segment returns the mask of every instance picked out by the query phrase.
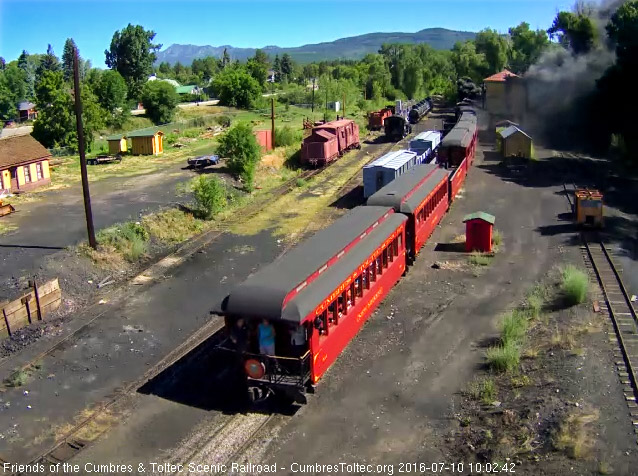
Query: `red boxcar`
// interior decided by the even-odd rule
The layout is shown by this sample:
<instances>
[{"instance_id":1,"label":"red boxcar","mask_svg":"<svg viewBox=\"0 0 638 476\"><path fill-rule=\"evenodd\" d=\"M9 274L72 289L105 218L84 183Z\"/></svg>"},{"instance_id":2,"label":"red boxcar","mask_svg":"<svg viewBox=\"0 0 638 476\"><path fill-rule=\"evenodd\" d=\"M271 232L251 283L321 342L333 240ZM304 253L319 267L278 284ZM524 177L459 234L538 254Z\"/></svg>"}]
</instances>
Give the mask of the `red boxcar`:
<instances>
[{"instance_id":1,"label":"red boxcar","mask_svg":"<svg viewBox=\"0 0 638 476\"><path fill-rule=\"evenodd\" d=\"M358 124L352 120L346 119L339 120L330 122L314 127L310 136L305 139L302 144L302 162L310 163L312 165L324 165L344 154L348 149L360 147L359 130ZM337 153L335 156L331 145L328 150L323 152L323 146L317 148L314 144L318 142L324 143L332 136L336 137L337 147ZM330 153L330 155L319 155L323 153Z\"/></svg>"},{"instance_id":2,"label":"red boxcar","mask_svg":"<svg viewBox=\"0 0 638 476\"><path fill-rule=\"evenodd\" d=\"M385 108L378 111L371 112L368 117L368 130L379 130L383 128L384 124L384 120L388 117L392 115L392 110L388 108Z\"/></svg>"},{"instance_id":3,"label":"red boxcar","mask_svg":"<svg viewBox=\"0 0 638 476\"><path fill-rule=\"evenodd\" d=\"M314 166L319 165L325 165L339 157L339 150L337 137L329 132L321 129L317 129L312 132L310 136L303 140L301 152L302 162L308 163Z\"/></svg>"},{"instance_id":4,"label":"red boxcar","mask_svg":"<svg viewBox=\"0 0 638 476\"><path fill-rule=\"evenodd\" d=\"M418 165L408 172L400 176L371 196L366 204L376 206L390 206L397 212L407 215L408 219L406 227L406 246L410 259L414 259L448 209L449 205L448 196L448 171L432 164Z\"/></svg>"},{"instance_id":5,"label":"red boxcar","mask_svg":"<svg viewBox=\"0 0 638 476\"><path fill-rule=\"evenodd\" d=\"M238 319L242 317L255 332L260 321L263 327L268 323L275 329L274 355L264 355L255 338L249 339L245 348L233 350L241 357L250 387L287 395L299 402L305 402L304 393L308 386L317 382L405 271L405 223L407 218L387 207L358 207L271 264L259 270L231 292L223 302L222 306L230 336L239 326Z\"/></svg>"}]
</instances>

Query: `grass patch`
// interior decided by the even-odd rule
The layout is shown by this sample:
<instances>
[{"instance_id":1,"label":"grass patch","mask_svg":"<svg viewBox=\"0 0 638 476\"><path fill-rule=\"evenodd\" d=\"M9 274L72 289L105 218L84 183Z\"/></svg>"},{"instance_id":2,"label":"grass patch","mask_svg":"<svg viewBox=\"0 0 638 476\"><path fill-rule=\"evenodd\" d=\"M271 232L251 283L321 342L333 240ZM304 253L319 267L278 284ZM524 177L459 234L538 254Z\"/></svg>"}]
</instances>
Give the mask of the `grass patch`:
<instances>
[{"instance_id":1,"label":"grass patch","mask_svg":"<svg viewBox=\"0 0 638 476\"><path fill-rule=\"evenodd\" d=\"M572 306L584 302L587 296L589 285L588 275L583 271L572 265L568 265L561 269L562 275L561 286L561 290L568 305Z\"/></svg>"},{"instance_id":2,"label":"grass patch","mask_svg":"<svg viewBox=\"0 0 638 476\"><path fill-rule=\"evenodd\" d=\"M529 313L531 318L535 319L539 318L547 301L549 297L547 288L541 284L537 284L527 295L525 303L525 308Z\"/></svg>"},{"instance_id":3,"label":"grass patch","mask_svg":"<svg viewBox=\"0 0 638 476\"><path fill-rule=\"evenodd\" d=\"M42 368L41 362L37 362L32 365L26 367L15 371L5 379L3 383L7 387L15 387L13 388L21 387L25 385L30 382L34 373Z\"/></svg>"},{"instance_id":4,"label":"grass patch","mask_svg":"<svg viewBox=\"0 0 638 476\"><path fill-rule=\"evenodd\" d=\"M18 228L16 225L12 224L0 223L0 235L2 235L8 233L17 229Z\"/></svg>"},{"instance_id":5,"label":"grass patch","mask_svg":"<svg viewBox=\"0 0 638 476\"><path fill-rule=\"evenodd\" d=\"M130 222L126 222L122 224L117 224L102 230L97 233L97 240L99 244L115 250L121 254L127 261L133 262L138 260L146 253L150 236L148 232L140 223Z\"/></svg>"},{"instance_id":6,"label":"grass patch","mask_svg":"<svg viewBox=\"0 0 638 476\"><path fill-rule=\"evenodd\" d=\"M502 243L502 233L497 229L493 229L492 239L492 243L495 247L499 247Z\"/></svg>"},{"instance_id":7,"label":"grass patch","mask_svg":"<svg viewBox=\"0 0 638 476\"><path fill-rule=\"evenodd\" d=\"M572 350L575 345L575 341L574 337L572 333L565 330L556 329L552 335L550 339L550 343L552 347L564 350Z\"/></svg>"},{"instance_id":8,"label":"grass patch","mask_svg":"<svg viewBox=\"0 0 638 476\"><path fill-rule=\"evenodd\" d=\"M559 425L552 438L552 443L555 449L563 451L571 458L576 459L583 459L589 456L591 450L595 442L594 437L594 432L590 424L597 421L599 416L598 411L588 413L571 413L564 418Z\"/></svg>"},{"instance_id":9,"label":"grass patch","mask_svg":"<svg viewBox=\"0 0 638 476\"><path fill-rule=\"evenodd\" d=\"M307 186L307 181L305 179L299 178L298 178L295 183L297 187L304 187L306 184Z\"/></svg>"},{"instance_id":10,"label":"grass patch","mask_svg":"<svg viewBox=\"0 0 638 476\"><path fill-rule=\"evenodd\" d=\"M473 380L469 385L466 392L468 396L487 405L491 404L496 400L497 392L496 384L492 378L482 378Z\"/></svg>"},{"instance_id":11,"label":"grass patch","mask_svg":"<svg viewBox=\"0 0 638 476\"><path fill-rule=\"evenodd\" d=\"M526 375L517 375L519 376L515 376L511 377L510 382L513 388L519 388L529 386L533 383L530 377Z\"/></svg>"},{"instance_id":12,"label":"grass patch","mask_svg":"<svg viewBox=\"0 0 638 476\"><path fill-rule=\"evenodd\" d=\"M526 314L522 311L518 310L514 310L504 316L501 326L501 341L503 345L514 344L519 344L523 342L528 328L528 320Z\"/></svg>"},{"instance_id":13,"label":"grass patch","mask_svg":"<svg viewBox=\"0 0 638 476\"><path fill-rule=\"evenodd\" d=\"M493 256L491 254L474 251L468 257L468 261L470 265L482 267L484 266L488 266L491 264Z\"/></svg>"},{"instance_id":14,"label":"grass patch","mask_svg":"<svg viewBox=\"0 0 638 476\"><path fill-rule=\"evenodd\" d=\"M151 214L143 217L142 222L143 227L149 232L152 237L165 244L175 244L183 242L197 234L201 233L205 227L204 222L195 218L192 214L186 213L176 209L171 209Z\"/></svg>"},{"instance_id":15,"label":"grass patch","mask_svg":"<svg viewBox=\"0 0 638 476\"><path fill-rule=\"evenodd\" d=\"M497 372L512 372L519 368L518 367L520 362L520 348L516 343L508 342L509 343L490 347L486 352L486 357L488 365L491 369Z\"/></svg>"}]
</instances>

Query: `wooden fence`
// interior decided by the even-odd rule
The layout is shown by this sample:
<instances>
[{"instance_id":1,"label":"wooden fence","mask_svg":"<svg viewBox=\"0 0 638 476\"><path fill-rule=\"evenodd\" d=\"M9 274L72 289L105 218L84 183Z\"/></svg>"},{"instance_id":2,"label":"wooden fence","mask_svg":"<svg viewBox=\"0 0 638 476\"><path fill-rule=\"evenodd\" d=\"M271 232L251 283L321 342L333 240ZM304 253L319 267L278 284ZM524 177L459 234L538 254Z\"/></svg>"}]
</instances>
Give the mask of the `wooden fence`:
<instances>
[{"instance_id":1,"label":"wooden fence","mask_svg":"<svg viewBox=\"0 0 638 476\"><path fill-rule=\"evenodd\" d=\"M12 332L36 322L44 319L47 315L56 310L60 306L61 300L61 290L57 278L40 285L33 282L32 290L28 293L11 302L4 304L1 310L2 315L0 319L0 338L10 336Z\"/></svg>"}]
</instances>

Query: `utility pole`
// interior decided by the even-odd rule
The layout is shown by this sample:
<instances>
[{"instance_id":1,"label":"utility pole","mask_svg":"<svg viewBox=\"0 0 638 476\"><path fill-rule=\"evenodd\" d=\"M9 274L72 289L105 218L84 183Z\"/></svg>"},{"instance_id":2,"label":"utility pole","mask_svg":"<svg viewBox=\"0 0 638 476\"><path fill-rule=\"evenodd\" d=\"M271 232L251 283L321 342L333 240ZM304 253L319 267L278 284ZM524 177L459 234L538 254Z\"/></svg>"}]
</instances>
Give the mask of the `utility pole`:
<instances>
[{"instance_id":1,"label":"utility pole","mask_svg":"<svg viewBox=\"0 0 638 476\"><path fill-rule=\"evenodd\" d=\"M74 48L73 72L75 104L76 122L81 173L82 185L89 245L95 250L97 246L93 221L90 198L87 170L85 152L85 144L82 120L82 109L81 94L79 76L78 53L77 48Z\"/></svg>"},{"instance_id":2,"label":"utility pole","mask_svg":"<svg viewBox=\"0 0 638 476\"><path fill-rule=\"evenodd\" d=\"M343 108L342 117L345 118L346 112L346 96L344 91L343 96Z\"/></svg>"},{"instance_id":3,"label":"utility pole","mask_svg":"<svg viewBox=\"0 0 638 476\"><path fill-rule=\"evenodd\" d=\"M315 92L315 82L316 78L314 76L312 79L312 104L311 111L314 113Z\"/></svg>"},{"instance_id":4,"label":"utility pole","mask_svg":"<svg viewBox=\"0 0 638 476\"><path fill-rule=\"evenodd\" d=\"M271 137L273 149L275 148L275 115L274 98L271 98Z\"/></svg>"}]
</instances>

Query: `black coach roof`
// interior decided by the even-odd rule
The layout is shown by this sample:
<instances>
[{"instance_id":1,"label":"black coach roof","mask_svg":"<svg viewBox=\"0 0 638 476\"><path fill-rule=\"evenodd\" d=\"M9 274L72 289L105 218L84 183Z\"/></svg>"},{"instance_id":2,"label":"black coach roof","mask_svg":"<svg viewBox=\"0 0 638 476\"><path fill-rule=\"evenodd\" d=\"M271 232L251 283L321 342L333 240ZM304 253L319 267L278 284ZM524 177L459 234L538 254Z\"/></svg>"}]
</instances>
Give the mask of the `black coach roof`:
<instances>
[{"instance_id":1,"label":"black coach roof","mask_svg":"<svg viewBox=\"0 0 638 476\"><path fill-rule=\"evenodd\" d=\"M391 182L383 187L368 198L367 205L392 207L396 212L403 211L401 208L406 196L418 186L420 182L424 181L427 177L435 172L439 167L433 164L422 164L414 167L406 173L401 175Z\"/></svg>"},{"instance_id":2,"label":"black coach roof","mask_svg":"<svg viewBox=\"0 0 638 476\"><path fill-rule=\"evenodd\" d=\"M387 207L357 207L330 225L303 242L272 263L260 269L231 291L222 305L222 309L225 313L257 317L280 318L284 300L288 294L299 286L310 276L343 250L366 230L384 217L391 210Z\"/></svg>"},{"instance_id":3,"label":"black coach roof","mask_svg":"<svg viewBox=\"0 0 638 476\"><path fill-rule=\"evenodd\" d=\"M301 323L311 313L372 254L375 250L379 248L395 229L407 220L407 216L400 214L392 214L382 223L373 230L339 261L329 268L307 286L287 304L281 313L280 319L288 322ZM263 316L269 318L272 316Z\"/></svg>"}]
</instances>

